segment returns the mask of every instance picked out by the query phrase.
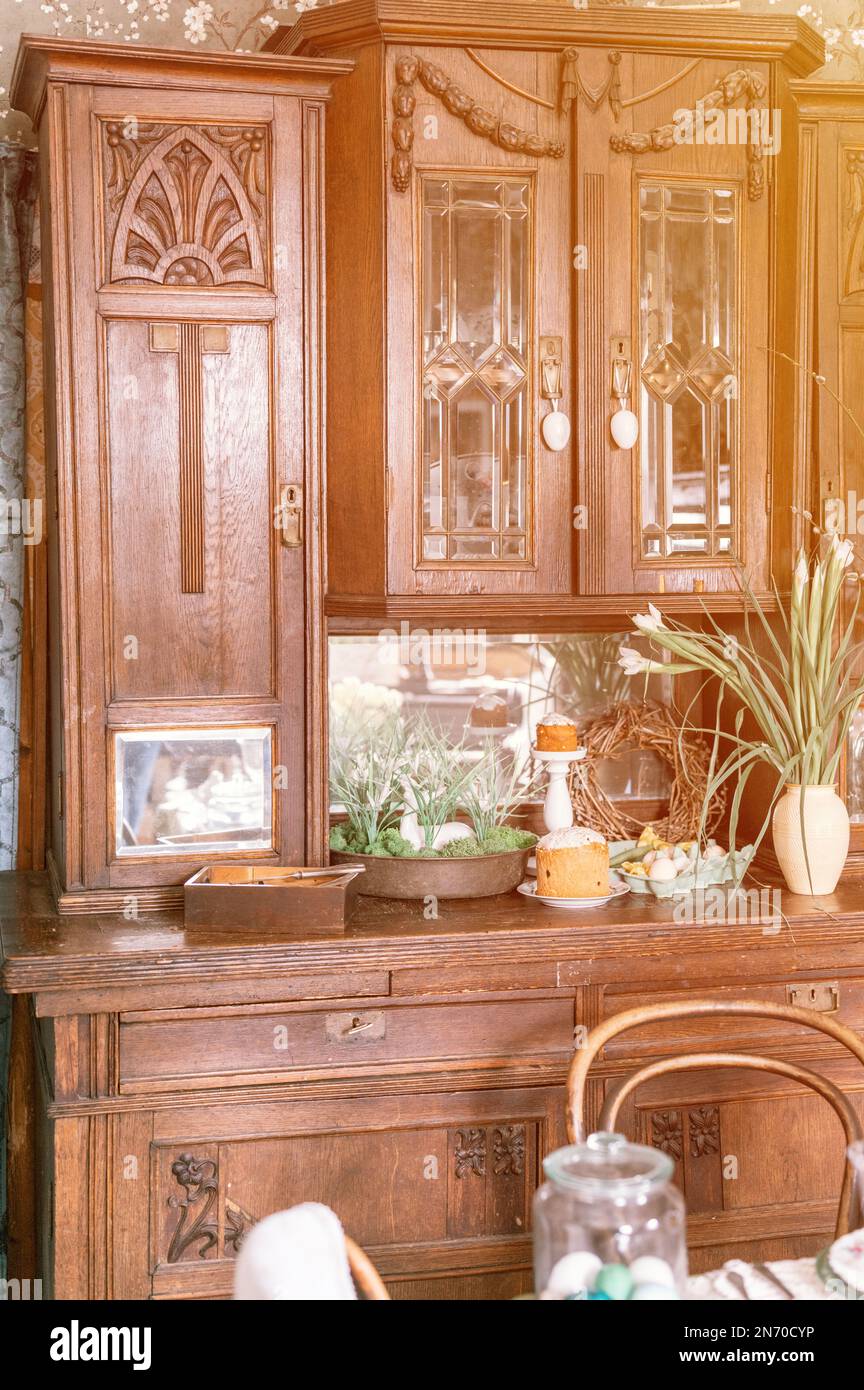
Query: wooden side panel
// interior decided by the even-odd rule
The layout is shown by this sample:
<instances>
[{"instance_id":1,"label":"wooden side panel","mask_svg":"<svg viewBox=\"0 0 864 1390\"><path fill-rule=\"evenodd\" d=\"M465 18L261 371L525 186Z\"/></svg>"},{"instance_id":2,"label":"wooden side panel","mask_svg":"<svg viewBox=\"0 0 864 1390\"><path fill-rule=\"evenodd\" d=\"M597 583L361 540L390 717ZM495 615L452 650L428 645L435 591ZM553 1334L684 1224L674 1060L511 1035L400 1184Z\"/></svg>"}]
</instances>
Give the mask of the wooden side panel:
<instances>
[{"instance_id":1,"label":"wooden side panel","mask_svg":"<svg viewBox=\"0 0 864 1390\"><path fill-rule=\"evenodd\" d=\"M386 474L383 372L384 358L384 212L383 52L375 44L351 52L357 66L350 79L336 86L327 118L325 183L328 221L326 247L327 281L327 427L328 591L339 594L379 594L385 591Z\"/></svg>"},{"instance_id":2,"label":"wooden side panel","mask_svg":"<svg viewBox=\"0 0 864 1390\"><path fill-rule=\"evenodd\" d=\"M110 1252L111 1286L110 1297L114 1299L144 1299L150 1296L151 1284L150 1255L151 1180L150 1175L150 1148L153 1126L152 1112L141 1110L111 1116L111 1241Z\"/></svg>"}]
</instances>

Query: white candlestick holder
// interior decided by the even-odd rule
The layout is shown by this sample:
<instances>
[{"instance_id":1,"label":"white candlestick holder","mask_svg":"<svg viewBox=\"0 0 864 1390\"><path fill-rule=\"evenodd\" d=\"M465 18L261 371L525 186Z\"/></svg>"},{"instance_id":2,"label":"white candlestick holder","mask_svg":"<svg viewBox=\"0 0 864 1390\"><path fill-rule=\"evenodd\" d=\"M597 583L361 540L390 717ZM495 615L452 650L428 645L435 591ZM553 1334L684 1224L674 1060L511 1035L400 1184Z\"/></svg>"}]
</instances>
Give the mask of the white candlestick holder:
<instances>
[{"instance_id":1,"label":"white candlestick holder","mask_svg":"<svg viewBox=\"0 0 864 1390\"><path fill-rule=\"evenodd\" d=\"M544 823L548 832L571 828L574 822L573 809L568 784L568 775L570 765L585 758L587 750L583 747L570 751L549 751L539 750L533 745L532 754L547 767L548 781L544 805Z\"/></svg>"}]
</instances>

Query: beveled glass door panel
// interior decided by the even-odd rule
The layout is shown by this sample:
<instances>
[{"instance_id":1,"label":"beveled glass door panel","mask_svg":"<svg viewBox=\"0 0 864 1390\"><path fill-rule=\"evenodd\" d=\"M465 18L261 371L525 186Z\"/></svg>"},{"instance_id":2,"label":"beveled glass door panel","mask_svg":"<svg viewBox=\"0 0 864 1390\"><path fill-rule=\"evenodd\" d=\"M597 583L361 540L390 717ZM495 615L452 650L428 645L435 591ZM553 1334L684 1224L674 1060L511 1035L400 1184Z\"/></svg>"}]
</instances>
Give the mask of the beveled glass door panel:
<instances>
[{"instance_id":1,"label":"beveled glass door panel","mask_svg":"<svg viewBox=\"0 0 864 1390\"><path fill-rule=\"evenodd\" d=\"M530 562L530 413L528 409L532 188L526 177L481 176L451 177L430 174L421 178L422 454L419 565L442 563L476 567Z\"/></svg>"},{"instance_id":2,"label":"beveled glass door panel","mask_svg":"<svg viewBox=\"0 0 864 1390\"><path fill-rule=\"evenodd\" d=\"M740 309L738 298L739 217L737 189L728 185L648 179L638 181L638 244L640 415L640 551L642 560L728 561L734 552L738 520L735 503L738 451L738 402Z\"/></svg>"}]
</instances>

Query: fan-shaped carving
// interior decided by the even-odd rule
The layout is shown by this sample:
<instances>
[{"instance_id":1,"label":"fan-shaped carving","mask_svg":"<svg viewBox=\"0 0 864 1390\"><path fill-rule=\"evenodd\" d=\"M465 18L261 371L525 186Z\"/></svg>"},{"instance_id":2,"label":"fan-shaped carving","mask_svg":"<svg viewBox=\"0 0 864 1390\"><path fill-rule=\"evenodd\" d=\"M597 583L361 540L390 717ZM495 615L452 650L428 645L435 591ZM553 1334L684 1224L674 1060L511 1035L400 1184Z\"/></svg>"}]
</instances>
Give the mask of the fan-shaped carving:
<instances>
[{"instance_id":1,"label":"fan-shaped carving","mask_svg":"<svg viewBox=\"0 0 864 1390\"><path fill-rule=\"evenodd\" d=\"M117 122L105 123L109 282L148 282L161 285L218 286L229 284L267 285L267 259L266 189L263 154L266 134L262 129L236 128L168 127L142 123L129 133Z\"/></svg>"}]
</instances>

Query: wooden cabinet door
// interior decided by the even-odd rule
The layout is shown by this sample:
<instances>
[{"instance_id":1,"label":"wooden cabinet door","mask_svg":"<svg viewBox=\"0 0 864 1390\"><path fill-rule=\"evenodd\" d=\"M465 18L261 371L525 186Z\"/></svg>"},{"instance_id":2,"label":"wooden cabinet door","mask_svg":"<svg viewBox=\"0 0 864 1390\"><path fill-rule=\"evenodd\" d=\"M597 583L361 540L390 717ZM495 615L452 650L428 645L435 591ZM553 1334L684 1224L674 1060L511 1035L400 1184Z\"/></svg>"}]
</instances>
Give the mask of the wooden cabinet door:
<instances>
[{"instance_id":1,"label":"wooden cabinet door","mask_svg":"<svg viewBox=\"0 0 864 1390\"><path fill-rule=\"evenodd\" d=\"M769 388L772 317L769 288L772 260L770 180L779 162L747 142L755 111L767 102L769 70L763 63L742 67L713 58L683 64L678 56L625 54L614 67L619 106L580 119L573 163L577 240L585 255L577 298L579 380L578 441L579 498L587 510L579 540L578 586L581 594L685 592L739 591L732 560L742 561L756 590L765 592L770 583L769 466L771 443ZM617 447L610 431L616 391L638 418L640 436L631 451ZM580 53L580 73L598 89L611 74L607 54ZM682 114L698 112L721 127L718 137L694 120L688 126Z\"/></svg>"},{"instance_id":2,"label":"wooden cabinet door","mask_svg":"<svg viewBox=\"0 0 864 1390\"><path fill-rule=\"evenodd\" d=\"M551 54L457 49L406 49L395 45L386 51L386 104L404 126L408 108L414 137L410 158L396 156L387 175L387 323L388 593L397 594L569 593L572 520L570 448L553 453L542 440L541 421L553 406L545 398L541 336L557 340L562 358L560 410L571 412L569 168L565 156L567 120L556 108L558 60ZM494 133L504 129L513 135L510 149Z\"/></svg>"},{"instance_id":3,"label":"wooden cabinet door","mask_svg":"<svg viewBox=\"0 0 864 1390\"><path fill-rule=\"evenodd\" d=\"M168 60L149 88L69 84L63 91L69 133L46 121L53 223L54 341L59 383L73 382L69 419L58 429L57 639L64 669L65 719L56 721L57 765L64 775L62 880L67 888L158 895L210 860L236 857L299 863L319 851L319 740L305 769L307 721L316 723L320 690L317 404L320 100L253 89L181 90ZM66 145L81 152L67 176Z\"/></svg>"}]
</instances>

